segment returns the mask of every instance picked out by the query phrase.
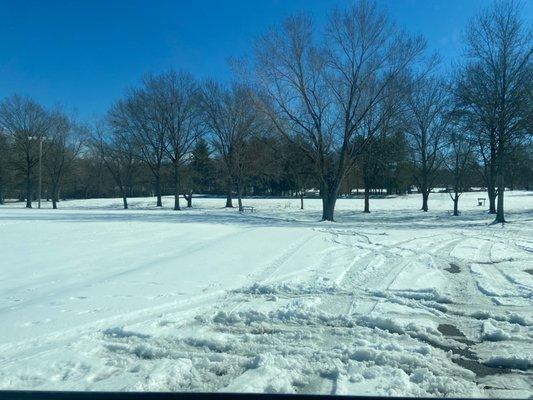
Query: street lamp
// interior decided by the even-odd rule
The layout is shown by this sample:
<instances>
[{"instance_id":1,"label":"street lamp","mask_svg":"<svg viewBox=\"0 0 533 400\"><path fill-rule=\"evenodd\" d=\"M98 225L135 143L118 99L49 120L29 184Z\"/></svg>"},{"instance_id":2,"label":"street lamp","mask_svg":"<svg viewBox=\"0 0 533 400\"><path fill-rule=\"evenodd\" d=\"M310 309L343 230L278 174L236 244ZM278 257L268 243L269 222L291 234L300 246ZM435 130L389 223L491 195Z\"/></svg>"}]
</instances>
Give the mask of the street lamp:
<instances>
[{"instance_id":1,"label":"street lamp","mask_svg":"<svg viewBox=\"0 0 533 400\"><path fill-rule=\"evenodd\" d=\"M30 136L29 135L28 140L39 140L39 154L38 175L38 207L40 210L41 206L41 202L42 182L42 154L43 142L46 138L45 136L41 135L37 136Z\"/></svg>"}]
</instances>

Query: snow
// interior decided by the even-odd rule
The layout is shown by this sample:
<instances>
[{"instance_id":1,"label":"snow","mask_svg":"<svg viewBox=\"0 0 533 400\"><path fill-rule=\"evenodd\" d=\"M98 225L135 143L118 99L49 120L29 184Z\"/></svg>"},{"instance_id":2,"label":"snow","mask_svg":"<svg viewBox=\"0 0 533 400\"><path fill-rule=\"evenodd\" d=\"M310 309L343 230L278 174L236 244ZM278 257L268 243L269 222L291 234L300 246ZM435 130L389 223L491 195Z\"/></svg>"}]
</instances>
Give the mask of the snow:
<instances>
[{"instance_id":1,"label":"snow","mask_svg":"<svg viewBox=\"0 0 533 400\"><path fill-rule=\"evenodd\" d=\"M508 356L494 356L489 358L486 363L490 366L494 366L508 368L522 369L525 370L533 366L533 359L529 356L512 355Z\"/></svg>"},{"instance_id":2,"label":"snow","mask_svg":"<svg viewBox=\"0 0 533 400\"><path fill-rule=\"evenodd\" d=\"M489 321L484 321L482 328L483 333L482 334L482 339L488 341L502 341L510 339L511 335L503 330L504 329L499 328L494 325Z\"/></svg>"},{"instance_id":3,"label":"snow","mask_svg":"<svg viewBox=\"0 0 533 400\"><path fill-rule=\"evenodd\" d=\"M224 198L197 198L193 210L171 211L172 198L164 198L164 209L156 209L153 199L131 199L131 210L121 210L121 199L98 199L61 202L60 209L27 210L17 203L0 207L0 389L204 391L472 397L528 397L533 387L533 275L526 271L533 269L533 192L510 192L506 194L509 225L491 225L492 219L475 199L487 195L473 192L460 197L461 217L449 216L452 203L446 193L431 193L428 213L419 212L421 198L417 195L371 199L371 214L361 214L362 199L338 199L335 223L320 223L320 199L305 199L305 210L299 210L299 199L245 199L245 204L256 207L257 213L240 214L235 210L223 208Z\"/></svg>"}]
</instances>

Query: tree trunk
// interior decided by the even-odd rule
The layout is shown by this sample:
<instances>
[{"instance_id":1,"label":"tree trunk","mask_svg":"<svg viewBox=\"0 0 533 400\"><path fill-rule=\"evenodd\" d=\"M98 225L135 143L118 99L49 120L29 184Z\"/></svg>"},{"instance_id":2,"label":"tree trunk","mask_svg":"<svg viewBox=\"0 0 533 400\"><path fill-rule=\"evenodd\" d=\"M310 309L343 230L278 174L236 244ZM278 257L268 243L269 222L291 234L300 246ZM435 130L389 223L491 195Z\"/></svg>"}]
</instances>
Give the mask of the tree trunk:
<instances>
[{"instance_id":1,"label":"tree trunk","mask_svg":"<svg viewBox=\"0 0 533 400\"><path fill-rule=\"evenodd\" d=\"M187 202L187 208L192 208L192 205L193 191L191 190L190 189L188 194L184 192L183 195L184 198Z\"/></svg>"},{"instance_id":2,"label":"tree trunk","mask_svg":"<svg viewBox=\"0 0 533 400\"><path fill-rule=\"evenodd\" d=\"M429 190L423 190L422 193L423 200L422 203L422 211L427 212L428 210L428 206Z\"/></svg>"},{"instance_id":3,"label":"tree trunk","mask_svg":"<svg viewBox=\"0 0 533 400\"><path fill-rule=\"evenodd\" d=\"M495 151L493 150L491 145L491 162L485 162L484 173L487 189L487 193L489 200L489 214L496 214L496 199L497 195L496 193L494 177L495 177L495 171L494 164L496 157Z\"/></svg>"},{"instance_id":4,"label":"tree trunk","mask_svg":"<svg viewBox=\"0 0 533 400\"><path fill-rule=\"evenodd\" d=\"M323 208L322 221L334 221L334 213L335 205L337 197L336 194L337 194L336 190L323 190L322 193L322 200Z\"/></svg>"},{"instance_id":5,"label":"tree trunk","mask_svg":"<svg viewBox=\"0 0 533 400\"><path fill-rule=\"evenodd\" d=\"M157 200L156 207L162 207L161 185L161 181L159 173L155 176L155 192Z\"/></svg>"},{"instance_id":6,"label":"tree trunk","mask_svg":"<svg viewBox=\"0 0 533 400\"><path fill-rule=\"evenodd\" d=\"M128 208L127 191L121 183L119 183L119 187L120 189L123 202L123 209L127 210Z\"/></svg>"},{"instance_id":7,"label":"tree trunk","mask_svg":"<svg viewBox=\"0 0 533 400\"><path fill-rule=\"evenodd\" d=\"M232 178L228 179L227 195L226 199L226 203L225 207L228 208L233 208L232 197Z\"/></svg>"},{"instance_id":8,"label":"tree trunk","mask_svg":"<svg viewBox=\"0 0 533 400\"><path fill-rule=\"evenodd\" d=\"M57 205L59 198L59 187L58 189L57 185L53 185L52 190L52 203L53 209L57 209Z\"/></svg>"},{"instance_id":9,"label":"tree trunk","mask_svg":"<svg viewBox=\"0 0 533 400\"><path fill-rule=\"evenodd\" d=\"M504 183L503 168L499 168L498 177L497 203L497 210L496 214L495 223L505 223L504 210L504 192L505 190Z\"/></svg>"},{"instance_id":10,"label":"tree trunk","mask_svg":"<svg viewBox=\"0 0 533 400\"><path fill-rule=\"evenodd\" d=\"M459 214L458 210L458 206L459 196L457 192L456 191L453 199L454 207L453 214L454 216L458 216Z\"/></svg>"},{"instance_id":11,"label":"tree trunk","mask_svg":"<svg viewBox=\"0 0 533 400\"><path fill-rule=\"evenodd\" d=\"M4 198L3 187L3 183L1 177L0 178L0 205L4 205Z\"/></svg>"},{"instance_id":12,"label":"tree trunk","mask_svg":"<svg viewBox=\"0 0 533 400\"><path fill-rule=\"evenodd\" d=\"M304 208L304 194L303 192L304 191L300 192L300 209L303 210Z\"/></svg>"},{"instance_id":13,"label":"tree trunk","mask_svg":"<svg viewBox=\"0 0 533 400\"><path fill-rule=\"evenodd\" d=\"M174 210L180 210L180 204L179 200L180 194L180 190L179 171L178 166L175 162L173 165L174 169L173 174L174 172Z\"/></svg>"},{"instance_id":14,"label":"tree trunk","mask_svg":"<svg viewBox=\"0 0 533 400\"><path fill-rule=\"evenodd\" d=\"M370 213L369 204L369 189L368 185L365 185L364 198L364 213Z\"/></svg>"},{"instance_id":15,"label":"tree trunk","mask_svg":"<svg viewBox=\"0 0 533 400\"><path fill-rule=\"evenodd\" d=\"M231 192L228 192L226 198L226 203L225 207L229 208L233 208L232 197L232 196Z\"/></svg>"},{"instance_id":16,"label":"tree trunk","mask_svg":"<svg viewBox=\"0 0 533 400\"><path fill-rule=\"evenodd\" d=\"M242 211L243 204L242 203L242 186L240 182L238 182L237 185L237 189L238 203L239 211Z\"/></svg>"},{"instance_id":17,"label":"tree trunk","mask_svg":"<svg viewBox=\"0 0 533 400\"><path fill-rule=\"evenodd\" d=\"M494 187L489 187L488 185L487 189L489 201L489 214L496 214L496 196L497 198L496 189L495 191Z\"/></svg>"},{"instance_id":18,"label":"tree trunk","mask_svg":"<svg viewBox=\"0 0 533 400\"><path fill-rule=\"evenodd\" d=\"M32 193L31 176L31 172L29 168L28 168L27 172L26 181L26 208L32 208L32 203L31 199Z\"/></svg>"}]
</instances>

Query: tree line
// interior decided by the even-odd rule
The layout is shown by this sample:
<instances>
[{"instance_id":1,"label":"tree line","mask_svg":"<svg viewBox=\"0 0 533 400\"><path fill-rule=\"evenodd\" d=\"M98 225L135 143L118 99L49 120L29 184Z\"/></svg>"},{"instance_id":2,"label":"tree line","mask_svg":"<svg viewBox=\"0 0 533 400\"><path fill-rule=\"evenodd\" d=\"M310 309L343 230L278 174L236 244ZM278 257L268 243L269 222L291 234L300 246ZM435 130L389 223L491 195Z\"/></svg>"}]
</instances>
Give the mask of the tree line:
<instances>
[{"instance_id":1,"label":"tree line","mask_svg":"<svg viewBox=\"0 0 533 400\"><path fill-rule=\"evenodd\" d=\"M80 124L61 108L47 109L28 97L13 95L0 102L0 205L6 197L24 200L30 209L36 194L37 167L42 154L43 195L56 207L60 198L75 198L121 196L126 209L129 197L153 195L161 208L163 195L174 194L174 210L181 209L180 197L191 208L194 193L225 196L227 207L233 207L234 197L241 211L246 195L297 196L302 199L312 191L322 198L322 219L333 221L336 199L362 189L365 212L370 212L371 194L404 194L415 188L422 196L421 210L428 211L429 194L437 187L445 188L453 202L454 215L458 215L460 194L472 187L486 187L490 213L496 214L495 222L505 222L504 199L505 187L529 189L533 179L532 122L532 32L530 24L521 19L519 3L498 0L479 13L465 29L463 57L446 72L435 55L428 55L424 38L402 31L375 2L363 0L343 9L333 9L323 29L304 13L293 15L255 40L251 59L240 62L231 81L199 80L189 72L172 70L145 76L92 125Z\"/></svg>"}]
</instances>

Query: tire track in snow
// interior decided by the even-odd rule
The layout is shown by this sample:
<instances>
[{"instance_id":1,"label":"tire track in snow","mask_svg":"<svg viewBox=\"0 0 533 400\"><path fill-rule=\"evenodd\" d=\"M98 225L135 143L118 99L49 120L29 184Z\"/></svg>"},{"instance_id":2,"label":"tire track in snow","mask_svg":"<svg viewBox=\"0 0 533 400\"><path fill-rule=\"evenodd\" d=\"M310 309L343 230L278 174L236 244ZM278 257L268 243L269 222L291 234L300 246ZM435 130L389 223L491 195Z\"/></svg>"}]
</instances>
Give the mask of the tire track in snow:
<instances>
[{"instance_id":1,"label":"tire track in snow","mask_svg":"<svg viewBox=\"0 0 533 400\"><path fill-rule=\"evenodd\" d=\"M266 283L272 280L275 274L289 261L309 242L318 236L315 232L307 237L296 243L291 245L264 270L258 278L260 281L260 283Z\"/></svg>"},{"instance_id":2,"label":"tire track in snow","mask_svg":"<svg viewBox=\"0 0 533 400\"><path fill-rule=\"evenodd\" d=\"M0 345L0 353L4 356L10 353L10 358L3 361L3 365L14 364L22 360L27 360L39 357L41 355L57 349L57 342L72 342L75 338L83 336L83 332L96 332L103 328L115 325L119 325L127 321L129 325L144 321L155 314L159 314L165 312L177 313L181 310L186 311L187 315L191 314L195 315L203 308L212 306L212 300L224 294L226 290L219 290L214 292L190 296L185 299L175 301L156 306L151 306L138 310L104 318L79 325L74 328L65 330L60 330L42 335L37 336L22 341L9 343ZM53 346L50 350L40 350L38 349ZM21 352L18 350L19 348L26 349ZM183 320L188 318L182 315ZM24 356L24 353L29 353L29 355Z\"/></svg>"},{"instance_id":3,"label":"tire track in snow","mask_svg":"<svg viewBox=\"0 0 533 400\"><path fill-rule=\"evenodd\" d=\"M443 244L441 235L432 235L421 238L412 238L389 245L374 243L364 234L365 242L356 241L352 242L338 239L338 232L332 232L334 242L353 248L361 248L365 250L364 256L357 258L346 268L345 272L337 282L346 289L354 291L347 301L346 314L351 315L357 301L362 300L368 304L359 308L359 313L366 315L370 314L380 302L384 301L384 298L372 296L367 290L387 292L400 274L414 262L418 262L422 258L428 259L428 262L434 262L432 251L439 252L451 252L457 243L463 239L451 234ZM414 249L409 248L404 245L424 239L424 245ZM439 238L437 249L435 247L436 240L427 240L430 239ZM409 256L401 253L405 251L409 251ZM342 235L347 236L346 231Z\"/></svg>"},{"instance_id":4,"label":"tire track in snow","mask_svg":"<svg viewBox=\"0 0 533 400\"><path fill-rule=\"evenodd\" d=\"M456 259L450 255L458 245L464 241L464 233L447 235L448 239L442 242L442 235L433 235L420 238L413 238L387 246L379 245L379 250L374 250L367 256L370 260L380 256L387 256L382 266L384 269L393 262L396 266L389 270L373 276L369 279L361 279L361 276L352 278L352 286L357 287L377 288L382 291L387 291L399 275L413 262L420 261L420 257L428 257L428 262L437 263L442 269ZM461 276L449 276L446 282L446 290L457 287L453 296L454 303L458 305L462 303L468 304L472 299L463 299L465 293L470 294L479 292L472 277L467 271L463 270ZM381 297L376 297L366 291L355 289L356 293L351 299L347 307L347 312L351 313L357 301L370 301L367 306L359 309L364 314L369 314L381 301L388 301ZM440 308L436 309L432 306L428 307L425 300L417 300L411 299L408 303L410 308L426 310L439 316L444 316ZM426 243L416 249L404 248L405 244L415 242L423 239ZM367 261L367 265L359 269L353 268L354 275L358 275L373 266L375 262ZM406 250L412 254L405 256L397 254L399 249ZM391 295L396 298L397 294L392 290ZM399 243L403 246L399 248L394 247ZM428 238L441 239L428 241ZM488 306L487 302L482 305ZM454 296L459 294L463 296Z\"/></svg>"},{"instance_id":5,"label":"tire track in snow","mask_svg":"<svg viewBox=\"0 0 533 400\"><path fill-rule=\"evenodd\" d=\"M254 274L250 277L252 282L256 282L260 284L268 283L279 270L288 262L310 241L318 236L316 232L295 243L293 243L277 257L262 270L257 272L258 276L254 276ZM229 310L230 314L236 312L247 302L247 298L243 300L240 300Z\"/></svg>"},{"instance_id":6,"label":"tire track in snow","mask_svg":"<svg viewBox=\"0 0 533 400\"><path fill-rule=\"evenodd\" d=\"M464 237L460 237L460 238L453 239L445 242L445 243L438 245L431 251L429 252L431 253L442 258L447 259L451 257L451 253L456 249L458 243L460 243L464 241Z\"/></svg>"},{"instance_id":7,"label":"tire track in snow","mask_svg":"<svg viewBox=\"0 0 533 400\"><path fill-rule=\"evenodd\" d=\"M74 296L86 287L91 287L104 282L108 283L125 277L141 270L146 271L157 267L162 262L170 259L174 259L178 260L180 256L193 253L199 252L213 245L213 243L219 244L225 241L234 239L238 236L249 233L258 228L248 228L241 231L235 232L229 232L221 236L214 237L200 243L192 244L176 251L169 251L153 257L146 261L141 261L132 266L129 266L124 270L108 275L98 275L89 280L84 280L63 285L60 289L45 293L19 303L18 306L28 306L38 304L52 300L60 295L66 298ZM11 304L4 307L0 307L0 311L11 309Z\"/></svg>"}]
</instances>

